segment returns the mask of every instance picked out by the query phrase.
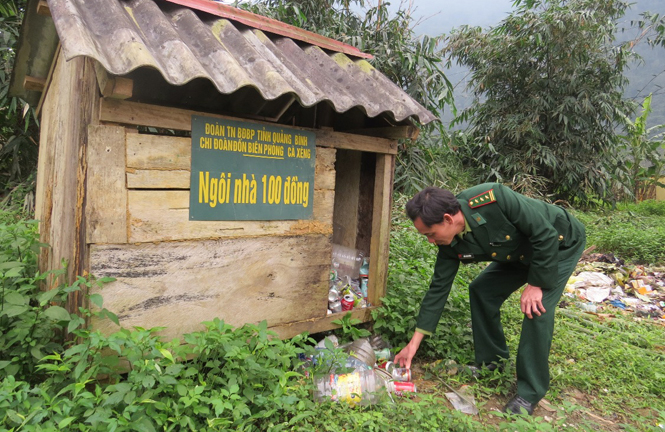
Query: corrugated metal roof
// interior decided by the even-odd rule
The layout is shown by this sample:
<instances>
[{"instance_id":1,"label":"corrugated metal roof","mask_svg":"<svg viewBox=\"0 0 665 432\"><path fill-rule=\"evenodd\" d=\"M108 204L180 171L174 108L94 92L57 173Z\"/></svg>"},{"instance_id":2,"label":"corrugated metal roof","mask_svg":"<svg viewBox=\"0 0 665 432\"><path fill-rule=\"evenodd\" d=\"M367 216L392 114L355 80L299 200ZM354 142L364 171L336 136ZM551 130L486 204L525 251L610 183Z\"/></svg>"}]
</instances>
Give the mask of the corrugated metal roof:
<instances>
[{"instance_id":1,"label":"corrugated metal roof","mask_svg":"<svg viewBox=\"0 0 665 432\"><path fill-rule=\"evenodd\" d=\"M207 0L164 0L166 1L195 9L238 22L254 28L316 45L322 48L340 52L357 57L372 59L373 55L361 52L358 48L349 45L267 17L262 16L221 3L217 0L213 1Z\"/></svg>"},{"instance_id":2,"label":"corrugated metal roof","mask_svg":"<svg viewBox=\"0 0 665 432\"><path fill-rule=\"evenodd\" d=\"M209 79L221 93L230 94L245 86L253 86L265 100L273 100L285 94L293 94L305 108L327 100L339 114L357 106L363 109L370 118L385 112L399 122L412 116L425 125L436 118L364 59L352 57L343 53L324 50L318 46L295 41L291 38L264 32L231 20L171 3L157 0L47 0L65 57L87 56L96 59L112 74L124 75L142 66L155 67L171 85L182 85L196 78Z\"/></svg>"}]
</instances>

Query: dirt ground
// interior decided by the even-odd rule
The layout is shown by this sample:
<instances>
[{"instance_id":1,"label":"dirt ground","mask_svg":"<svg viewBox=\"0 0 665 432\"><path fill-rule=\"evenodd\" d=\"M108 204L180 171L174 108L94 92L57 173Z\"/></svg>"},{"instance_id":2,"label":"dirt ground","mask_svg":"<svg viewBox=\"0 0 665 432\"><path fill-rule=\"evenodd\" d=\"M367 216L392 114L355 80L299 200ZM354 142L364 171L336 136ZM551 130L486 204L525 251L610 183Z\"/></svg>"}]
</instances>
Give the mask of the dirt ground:
<instances>
[{"instance_id":1,"label":"dirt ground","mask_svg":"<svg viewBox=\"0 0 665 432\"><path fill-rule=\"evenodd\" d=\"M566 423L571 429L575 429L575 425L584 425L588 428L593 426L596 430L610 432L626 430L620 424L630 423L629 419L616 417L610 418L597 412L592 408L593 396L584 393L576 389L572 389L562 394L565 400L583 408L567 414L555 403L551 402L546 398L542 400L536 408L533 415L542 418L544 422L555 423L562 417L566 417ZM478 421L488 425L498 425L506 421L505 417L492 414L501 412L509 397L491 395L489 399L484 399L477 404L479 412ZM450 391L439 380L426 380L422 378L425 374L422 365L414 364L412 372L413 380L420 394L445 393ZM455 409L451 403L443 397L447 407L451 410ZM650 416L645 411L644 416ZM468 386L474 386L471 382Z\"/></svg>"}]
</instances>

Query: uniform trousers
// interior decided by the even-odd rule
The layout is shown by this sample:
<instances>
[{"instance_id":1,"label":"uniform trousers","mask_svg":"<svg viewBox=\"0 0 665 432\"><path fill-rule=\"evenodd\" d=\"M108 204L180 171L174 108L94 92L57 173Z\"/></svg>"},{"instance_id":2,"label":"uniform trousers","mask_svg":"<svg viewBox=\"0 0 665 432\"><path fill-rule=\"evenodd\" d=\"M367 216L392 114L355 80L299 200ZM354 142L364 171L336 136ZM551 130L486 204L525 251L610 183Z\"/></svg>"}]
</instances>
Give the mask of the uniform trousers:
<instances>
[{"instance_id":1,"label":"uniform trousers","mask_svg":"<svg viewBox=\"0 0 665 432\"><path fill-rule=\"evenodd\" d=\"M547 392L550 380L548 359L553 336L555 311L569 278L574 270L584 250L585 240L583 235L580 240L567 249L559 249L558 254L558 277L555 289L543 290L542 302L546 312L538 316L532 313L533 319L524 316L516 361L517 383L517 394L532 403L537 403ZM476 364L489 364L510 358L500 318L500 307L511 294L527 283L528 266L520 263L508 263L492 262L469 286L472 323Z\"/></svg>"}]
</instances>

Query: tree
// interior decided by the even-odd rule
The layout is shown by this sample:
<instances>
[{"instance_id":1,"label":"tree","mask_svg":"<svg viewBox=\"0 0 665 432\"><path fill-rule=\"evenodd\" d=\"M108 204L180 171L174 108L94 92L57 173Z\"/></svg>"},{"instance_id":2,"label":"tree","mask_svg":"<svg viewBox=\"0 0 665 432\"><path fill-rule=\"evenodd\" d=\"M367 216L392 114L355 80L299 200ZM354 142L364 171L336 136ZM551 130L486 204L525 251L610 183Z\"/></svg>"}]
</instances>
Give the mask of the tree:
<instances>
[{"instance_id":1,"label":"tree","mask_svg":"<svg viewBox=\"0 0 665 432\"><path fill-rule=\"evenodd\" d=\"M546 186L543 193L557 199L586 203L596 196L611 201L614 171L619 167L617 159L619 140L616 130L632 110L630 103L621 99L626 81L623 73L630 54L622 45L614 46L617 19L624 15L627 4L618 0L530 0L523 3L517 0L517 9L497 27L486 32L478 28L461 27L449 36L446 51L450 59L471 68L470 86L477 102L457 119L470 121L470 131L475 139L465 148L467 161L481 169L480 180L512 180L515 184L530 180Z\"/></svg>"},{"instance_id":2,"label":"tree","mask_svg":"<svg viewBox=\"0 0 665 432\"><path fill-rule=\"evenodd\" d=\"M18 98L8 95L10 80L19 33L26 1L22 0L11 0L0 5L0 194L9 189L15 188L27 179L35 172L38 152L38 146L36 140L38 126L34 117L34 110Z\"/></svg>"}]
</instances>

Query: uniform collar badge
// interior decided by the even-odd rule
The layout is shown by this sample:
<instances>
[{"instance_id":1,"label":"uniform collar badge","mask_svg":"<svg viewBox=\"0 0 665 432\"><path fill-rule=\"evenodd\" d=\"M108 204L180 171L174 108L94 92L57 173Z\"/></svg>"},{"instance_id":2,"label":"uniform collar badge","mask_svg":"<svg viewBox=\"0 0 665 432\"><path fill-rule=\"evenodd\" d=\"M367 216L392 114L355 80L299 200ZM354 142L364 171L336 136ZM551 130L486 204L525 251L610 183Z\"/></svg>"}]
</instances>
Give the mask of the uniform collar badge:
<instances>
[{"instance_id":1,"label":"uniform collar badge","mask_svg":"<svg viewBox=\"0 0 665 432\"><path fill-rule=\"evenodd\" d=\"M479 213L475 213L471 215L471 217L478 225L482 225L486 223L486 221Z\"/></svg>"},{"instance_id":2,"label":"uniform collar badge","mask_svg":"<svg viewBox=\"0 0 665 432\"><path fill-rule=\"evenodd\" d=\"M492 188L489 190L480 194L468 200L469 207L473 209L496 202L496 199Z\"/></svg>"}]
</instances>

